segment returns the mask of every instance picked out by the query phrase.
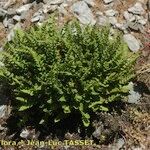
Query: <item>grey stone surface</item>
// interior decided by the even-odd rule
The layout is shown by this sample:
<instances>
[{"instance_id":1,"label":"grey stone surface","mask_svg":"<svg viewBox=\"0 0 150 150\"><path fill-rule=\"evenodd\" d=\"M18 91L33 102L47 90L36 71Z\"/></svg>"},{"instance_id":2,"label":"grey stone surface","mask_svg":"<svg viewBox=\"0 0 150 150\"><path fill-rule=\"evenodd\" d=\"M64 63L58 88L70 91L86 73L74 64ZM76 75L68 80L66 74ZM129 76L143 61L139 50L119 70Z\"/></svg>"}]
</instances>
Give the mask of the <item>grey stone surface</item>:
<instances>
[{"instance_id":1,"label":"grey stone surface","mask_svg":"<svg viewBox=\"0 0 150 150\"><path fill-rule=\"evenodd\" d=\"M102 127L101 126L99 127L94 131L92 135L93 135L93 137L97 138L95 139L100 139L100 135L102 134Z\"/></svg>"},{"instance_id":2,"label":"grey stone surface","mask_svg":"<svg viewBox=\"0 0 150 150\"><path fill-rule=\"evenodd\" d=\"M74 14L79 20L81 23L85 24L89 24L94 25L96 23L96 19L95 21L94 16L91 10L88 6L87 3L84 2L84 1L80 1L75 3L71 6L71 9Z\"/></svg>"},{"instance_id":3,"label":"grey stone surface","mask_svg":"<svg viewBox=\"0 0 150 150\"><path fill-rule=\"evenodd\" d=\"M136 20L135 14L134 16L133 14L128 12L129 11L124 11L123 15L126 20L131 22Z\"/></svg>"},{"instance_id":4,"label":"grey stone surface","mask_svg":"<svg viewBox=\"0 0 150 150\"><path fill-rule=\"evenodd\" d=\"M14 18L13 19L18 22L21 21L21 16L17 15L16 15L12 17Z\"/></svg>"},{"instance_id":5,"label":"grey stone surface","mask_svg":"<svg viewBox=\"0 0 150 150\"><path fill-rule=\"evenodd\" d=\"M131 34L125 34L123 37L124 41L126 42L128 46L131 51L136 52L140 49L140 44L138 40Z\"/></svg>"}]
</instances>

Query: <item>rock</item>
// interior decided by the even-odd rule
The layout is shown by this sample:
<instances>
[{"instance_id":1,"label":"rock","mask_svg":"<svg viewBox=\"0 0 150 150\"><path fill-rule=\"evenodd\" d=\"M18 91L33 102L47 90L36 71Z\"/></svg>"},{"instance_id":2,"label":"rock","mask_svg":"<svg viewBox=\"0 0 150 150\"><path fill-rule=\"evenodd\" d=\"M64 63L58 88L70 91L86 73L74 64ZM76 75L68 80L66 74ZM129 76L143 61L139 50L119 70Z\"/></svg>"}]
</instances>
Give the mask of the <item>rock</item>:
<instances>
[{"instance_id":1,"label":"rock","mask_svg":"<svg viewBox=\"0 0 150 150\"><path fill-rule=\"evenodd\" d=\"M136 38L131 34L125 34L123 37L124 41L126 42L128 46L131 51L136 52L140 49L140 44Z\"/></svg>"},{"instance_id":2,"label":"rock","mask_svg":"<svg viewBox=\"0 0 150 150\"><path fill-rule=\"evenodd\" d=\"M129 11L124 11L123 15L126 20L131 22L136 20L135 14L134 16L133 14L128 12Z\"/></svg>"},{"instance_id":3,"label":"rock","mask_svg":"<svg viewBox=\"0 0 150 150\"><path fill-rule=\"evenodd\" d=\"M114 1L115 0L103 0L105 4L108 4Z\"/></svg>"},{"instance_id":4,"label":"rock","mask_svg":"<svg viewBox=\"0 0 150 150\"><path fill-rule=\"evenodd\" d=\"M81 23L85 24L89 24L94 25L96 22L96 20L95 20L91 10L88 6L87 3L84 2L84 1L81 1L74 3L71 8L71 9L76 17L78 18Z\"/></svg>"},{"instance_id":5,"label":"rock","mask_svg":"<svg viewBox=\"0 0 150 150\"><path fill-rule=\"evenodd\" d=\"M126 23L127 27L128 27L133 30L142 32L143 34L143 25L137 22L128 22Z\"/></svg>"},{"instance_id":6,"label":"rock","mask_svg":"<svg viewBox=\"0 0 150 150\"><path fill-rule=\"evenodd\" d=\"M7 105L1 105L0 108L0 118L5 118L7 115Z\"/></svg>"},{"instance_id":7,"label":"rock","mask_svg":"<svg viewBox=\"0 0 150 150\"><path fill-rule=\"evenodd\" d=\"M21 14L25 12L26 12L31 8L32 4L27 4L22 6L17 9L16 10L17 14Z\"/></svg>"},{"instance_id":8,"label":"rock","mask_svg":"<svg viewBox=\"0 0 150 150\"><path fill-rule=\"evenodd\" d=\"M9 7L17 2L17 0L8 0L8 2L4 5L4 9L8 9Z\"/></svg>"},{"instance_id":9,"label":"rock","mask_svg":"<svg viewBox=\"0 0 150 150\"><path fill-rule=\"evenodd\" d=\"M121 139L118 139L116 143L112 145L112 150L120 150L123 146L125 143L124 139L123 138L119 138Z\"/></svg>"},{"instance_id":10,"label":"rock","mask_svg":"<svg viewBox=\"0 0 150 150\"><path fill-rule=\"evenodd\" d=\"M21 21L21 16L17 15L16 14L13 18L14 20L18 22Z\"/></svg>"},{"instance_id":11,"label":"rock","mask_svg":"<svg viewBox=\"0 0 150 150\"><path fill-rule=\"evenodd\" d=\"M7 40L10 41L12 40L15 34L15 30L20 29L21 29L21 27L20 23L17 23L11 30L9 34L7 36Z\"/></svg>"},{"instance_id":12,"label":"rock","mask_svg":"<svg viewBox=\"0 0 150 150\"><path fill-rule=\"evenodd\" d=\"M44 20L44 16L42 10L40 10L35 13L34 14L31 20L31 22L35 22L42 21Z\"/></svg>"},{"instance_id":13,"label":"rock","mask_svg":"<svg viewBox=\"0 0 150 150\"><path fill-rule=\"evenodd\" d=\"M109 17L109 23L113 25L117 24L118 22L116 18L117 17Z\"/></svg>"},{"instance_id":14,"label":"rock","mask_svg":"<svg viewBox=\"0 0 150 150\"><path fill-rule=\"evenodd\" d=\"M25 139L29 137L30 135L30 134L29 130L25 129L21 131L23 132L20 133L20 137L24 138Z\"/></svg>"},{"instance_id":15,"label":"rock","mask_svg":"<svg viewBox=\"0 0 150 150\"><path fill-rule=\"evenodd\" d=\"M10 16L11 16L16 14L16 10L12 8L11 8L7 10L7 14Z\"/></svg>"},{"instance_id":16,"label":"rock","mask_svg":"<svg viewBox=\"0 0 150 150\"><path fill-rule=\"evenodd\" d=\"M140 23L142 25L146 25L148 20L146 19L142 16L138 21L138 23Z\"/></svg>"},{"instance_id":17,"label":"rock","mask_svg":"<svg viewBox=\"0 0 150 150\"><path fill-rule=\"evenodd\" d=\"M11 18L8 19L6 16L5 19L4 18L3 23L4 27L11 29L14 25L14 20Z\"/></svg>"},{"instance_id":18,"label":"rock","mask_svg":"<svg viewBox=\"0 0 150 150\"><path fill-rule=\"evenodd\" d=\"M25 139L37 139L40 134L40 132L37 132L36 134L35 129L28 129L26 128L22 130L20 134L20 138L21 137Z\"/></svg>"},{"instance_id":19,"label":"rock","mask_svg":"<svg viewBox=\"0 0 150 150\"><path fill-rule=\"evenodd\" d=\"M55 11L58 7L58 5L49 5L45 4L47 5L43 5L43 12L46 13L50 13Z\"/></svg>"},{"instance_id":20,"label":"rock","mask_svg":"<svg viewBox=\"0 0 150 150\"><path fill-rule=\"evenodd\" d=\"M0 18L4 18L6 16L7 12L7 11L1 8L0 9Z\"/></svg>"},{"instance_id":21,"label":"rock","mask_svg":"<svg viewBox=\"0 0 150 150\"><path fill-rule=\"evenodd\" d=\"M95 139L100 139L100 137L102 133L102 127L101 126L99 127L94 131L92 135L93 135L93 137L97 138Z\"/></svg>"},{"instance_id":22,"label":"rock","mask_svg":"<svg viewBox=\"0 0 150 150\"><path fill-rule=\"evenodd\" d=\"M94 7L95 6L95 2L92 0L84 0L90 7Z\"/></svg>"},{"instance_id":23,"label":"rock","mask_svg":"<svg viewBox=\"0 0 150 150\"><path fill-rule=\"evenodd\" d=\"M106 16L111 17L116 16L114 15L118 14L118 12L112 9L108 9L110 10L105 11Z\"/></svg>"},{"instance_id":24,"label":"rock","mask_svg":"<svg viewBox=\"0 0 150 150\"><path fill-rule=\"evenodd\" d=\"M99 16L97 22L98 25L104 26L108 24L108 22L109 22L107 17L105 16Z\"/></svg>"},{"instance_id":25,"label":"rock","mask_svg":"<svg viewBox=\"0 0 150 150\"><path fill-rule=\"evenodd\" d=\"M145 12L144 8L143 8L141 3L139 2L137 2L134 6L129 8L128 11L136 15L141 15L145 13Z\"/></svg>"},{"instance_id":26,"label":"rock","mask_svg":"<svg viewBox=\"0 0 150 150\"><path fill-rule=\"evenodd\" d=\"M122 31L126 34L128 33L127 28L127 26L123 23L117 23L116 22L115 27Z\"/></svg>"},{"instance_id":27,"label":"rock","mask_svg":"<svg viewBox=\"0 0 150 150\"><path fill-rule=\"evenodd\" d=\"M66 9L65 9L63 5L59 5L61 6L59 7L58 8L59 13L64 14L62 15L67 15L68 14Z\"/></svg>"},{"instance_id":28,"label":"rock","mask_svg":"<svg viewBox=\"0 0 150 150\"><path fill-rule=\"evenodd\" d=\"M52 5L59 5L63 3L65 1L63 0L43 0L44 3Z\"/></svg>"}]
</instances>

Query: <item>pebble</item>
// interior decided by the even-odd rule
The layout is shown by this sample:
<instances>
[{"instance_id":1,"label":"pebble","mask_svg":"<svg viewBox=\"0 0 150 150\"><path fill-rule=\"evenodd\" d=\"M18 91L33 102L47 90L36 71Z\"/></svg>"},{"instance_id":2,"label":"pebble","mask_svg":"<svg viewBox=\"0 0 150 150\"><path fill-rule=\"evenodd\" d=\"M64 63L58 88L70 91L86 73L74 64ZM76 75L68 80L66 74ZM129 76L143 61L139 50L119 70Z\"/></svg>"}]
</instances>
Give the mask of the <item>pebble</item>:
<instances>
[{"instance_id":1,"label":"pebble","mask_svg":"<svg viewBox=\"0 0 150 150\"><path fill-rule=\"evenodd\" d=\"M0 108L0 118L5 118L7 114L7 105L1 105Z\"/></svg>"},{"instance_id":2,"label":"pebble","mask_svg":"<svg viewBox=\"0 0 150 150\"><path fill-rule=\"evenodd\" d=\"M134 6L129 8L128 11L136 15L143 15L145 12L144 8L143 8L141 3L139 2L137 2Z\"/></svg>"},{"instance_id":3,"label":"pebble","mask_svg":"<svg viewBox=\"0 0 150 150\"><path fill-rule=\"evenodd\" d=\"M102 133L102 127L101 126L99 127L94 131L92 135L93 135L93 137L97 138L95 139L100 139L100 137Z\"/></svg>"},{"instance_id":4,"label":"pebble","mask_svg":"<svg viewBox=\"0 0 150 150\"><path fill-rule=\"evenodd\" d=\"M109 23L113 25L117 24L118 22L116 18L117 17L109 17Z\"/></svg>"},{"instance_id":5,"label":"pebble","mask_svg":"<svg viewBox=\"0 0 150 150\"><path fill-rule=\"evenodd\" d=\"M14 38L15 32L15 30L20 29L21 29L21 24L18 22L11 30L7 36L7 40L10 41Z\"/></svg>"},{"instance_id":6,"label":"pebble","mask_svg":"<svg viewBox=\"0 0 150 150\"><path fill-rule=\"evenodd\" d=\"M93 15L91 10L88 6L87 3L84 2L84 1L80 1L75 3L71 6L71 9L76 17L78 18L81 23L85 24L89 24L94 25L96 22L95 18L94 20L94 15Z\"/></svg>"},{"instance_id":7,"label":"pebble","mask_svg":"<svg viewBox=\"0 0 150 150\"><path fill-rule=\"evenodd\" d=\"M97 24L103 26L107 25L108 23L108 18L105 16L99 16L97 20Z\"/></svg>"},{"instance_id":8,"label":"pebble","mask_svg":"<svg viewBox=\"0 0 150 150\"><path fill-rule=\"evenodd\" d=\"M136 20L135 14L134 16L133 14L128 12L129 11L124 11L123 15L126 20L131 22Z\"/></svg>"},{"instance_id":9,"label":"pebble","mask_svg":"<svg viewBox=\"0 0 150 150\"><path fill-rule=\"evenodd\" d=\"M24 5L20 7L17 9L16 8L16 12L17 14L21 14L25 12L26 12L31 8L32 4L28 4Z\"/></svg>"},{"instance_id":10,"label":"pebble","mask_svg":"<svg viewBox=\"0 0 150 150\"><path fill-rule=\"evenodd\" d=\"M118 15L118 12L112 9L108 9L110 10L105 11L106 16L111 17L116 16L117 13Z\"/></svg>"},{"instance_id":11,"label":"pebble","mask_svg":"<svg viewBox=\"0 0 150 150\"><path fill-rule=\"evenodd\" d=\"M59 5L63 3L65 1L63 0L43 0L44 3L52 5Z\"/></svg>"},{"instance_id":12,"label":"pebble","mask_svg":"<svg viewBox=\"0 0 150 150\"><path fill-rule=\"evenodd\" d=\"M1 8L0 9L0 18L4 18L6 16L7 12L7 11Z\"/></svg>"},{"instance_id":13,"label":"pebble","mask_svg":"<svg viewBox=\"0 0 150 150\"><path fill-rule=\"evenodd\" d=\"M13 18L14 20L18 22L21 21L21 16L17 15L16 14Z\"/></svg>"},{"instance_id":14,"label":"pebble","mask_svg":"<svg viewBox=\"0 0 150 150\"><path fill-rule=\"evenodd\" d=\"M128 46L131 51L136 52L140 49L140 44L138 40L131 34L127 34L123 35L123 38L125 42L126 42Z\"/></svg>"},{"instance_id":15,"label":"pebble","mask_svg":"<svg viewBox=\"0 0 150 150\"><path fill-rule=\"evenodd\" d=\"M31 20L31 22L36 22L40 21L40 22L44 20L44 16L42 10L40 10L35 13L34 14Z\"/></svg>"},{"instance_id":16,"label":"pebble","mask_svg":"<svg viewBox=\"0 0 150 150\"><path fill-rule=\"evenodd\" d=\"M45 4L47 5L43 5L43 11L46 15L46 13L54 12L58 7L58 5L49 5Z\"/></svg>"},{"instance_id":17,"label":"pebble","mask_svg":"<svg viewBox=\"0 0 150 150\"><path fill-rule=\"evenodd\" d=\"M105 4L108 4L114 1L115 0L103 0Z\"/></svg>"}]
</instances>

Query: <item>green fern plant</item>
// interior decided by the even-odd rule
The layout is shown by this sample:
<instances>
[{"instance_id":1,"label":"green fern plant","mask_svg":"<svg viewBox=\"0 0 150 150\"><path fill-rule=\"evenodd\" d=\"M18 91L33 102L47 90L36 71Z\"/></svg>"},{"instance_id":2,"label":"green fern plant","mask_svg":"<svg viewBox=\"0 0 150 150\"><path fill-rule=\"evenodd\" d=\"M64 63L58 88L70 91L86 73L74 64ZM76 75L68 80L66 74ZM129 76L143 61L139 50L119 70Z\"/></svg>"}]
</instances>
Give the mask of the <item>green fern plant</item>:
<instances>
[{"instance_id":1,"label":"green fern plant","mask_svg":"<svg viewBox=\"0 0 150 150\"><path fill-rule=\"evenodd\" d=\"M2 55L2 61L5 65L0 68L0 76L2 80L6 80L11 90L11 94L13 98L12 103L15 113L21 116L22 113L25 112L22 117L24 122L28 121L29 116L28 111L36 107L43 115L40 119L43 124L48 116L53 116L55 117L54 121L57 122L72 113L81 113L83 125L87 127L90 123L90 113L101 111L108 111L108 105L115 101L121 101L128 91L128 83L134 76L134 63L136 58L135 54L130 53L126 45L122 40L120 35L116 34L112 40L110 37L110 31L109 27L85 26L81 28L78 22L74 21L66 24L62 27L58 27L56 23L52 18L41 26L33 27L27 31L17 30L13 40L5 45Z\"/></svg>"}]
</instances>

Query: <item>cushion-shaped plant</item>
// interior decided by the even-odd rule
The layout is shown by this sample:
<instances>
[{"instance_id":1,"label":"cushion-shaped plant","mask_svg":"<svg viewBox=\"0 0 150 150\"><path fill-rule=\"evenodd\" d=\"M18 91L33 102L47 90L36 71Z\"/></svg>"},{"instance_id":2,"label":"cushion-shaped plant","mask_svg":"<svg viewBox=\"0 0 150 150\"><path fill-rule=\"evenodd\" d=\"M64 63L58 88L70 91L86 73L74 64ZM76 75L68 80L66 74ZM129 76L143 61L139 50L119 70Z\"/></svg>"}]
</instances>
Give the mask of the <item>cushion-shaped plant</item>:
<instances>
[{"instance_id":1,"label":"cushion-shaped plant","mask_svg":"<svg viewBox=\"0 0 150 150\"><path fill-rule=\"evenodd\" d=\"M66 24L60 28L52 18L41 26L33 27L27 31L18 30L15 35L14 39L6 44L4 48L4 52L2 54L2 61L5 65L0 68L0 75L2 80L6 80L12 96L12 104L16 114L22 114L22 112L26 112L30 109L35 108L40 112L45 114L41 119L44 123L46 116L55 116L55 122L56 122L62 119L66 116L72 113L80 113L81 115L84 126L89 126L90 120L90 113L98 111L107 111L108 109L107 105L115 101L121 101L128 91L128 83L134 76L134 70L135 54L130 53L126 45L122 40L121 36L117 33L111 39L110 35L110 31L109 27L85 26L81 28L78 22L74 21ZM28 113L24 113L27 121L30 116Z\"/></svg>"}]
</instances>

